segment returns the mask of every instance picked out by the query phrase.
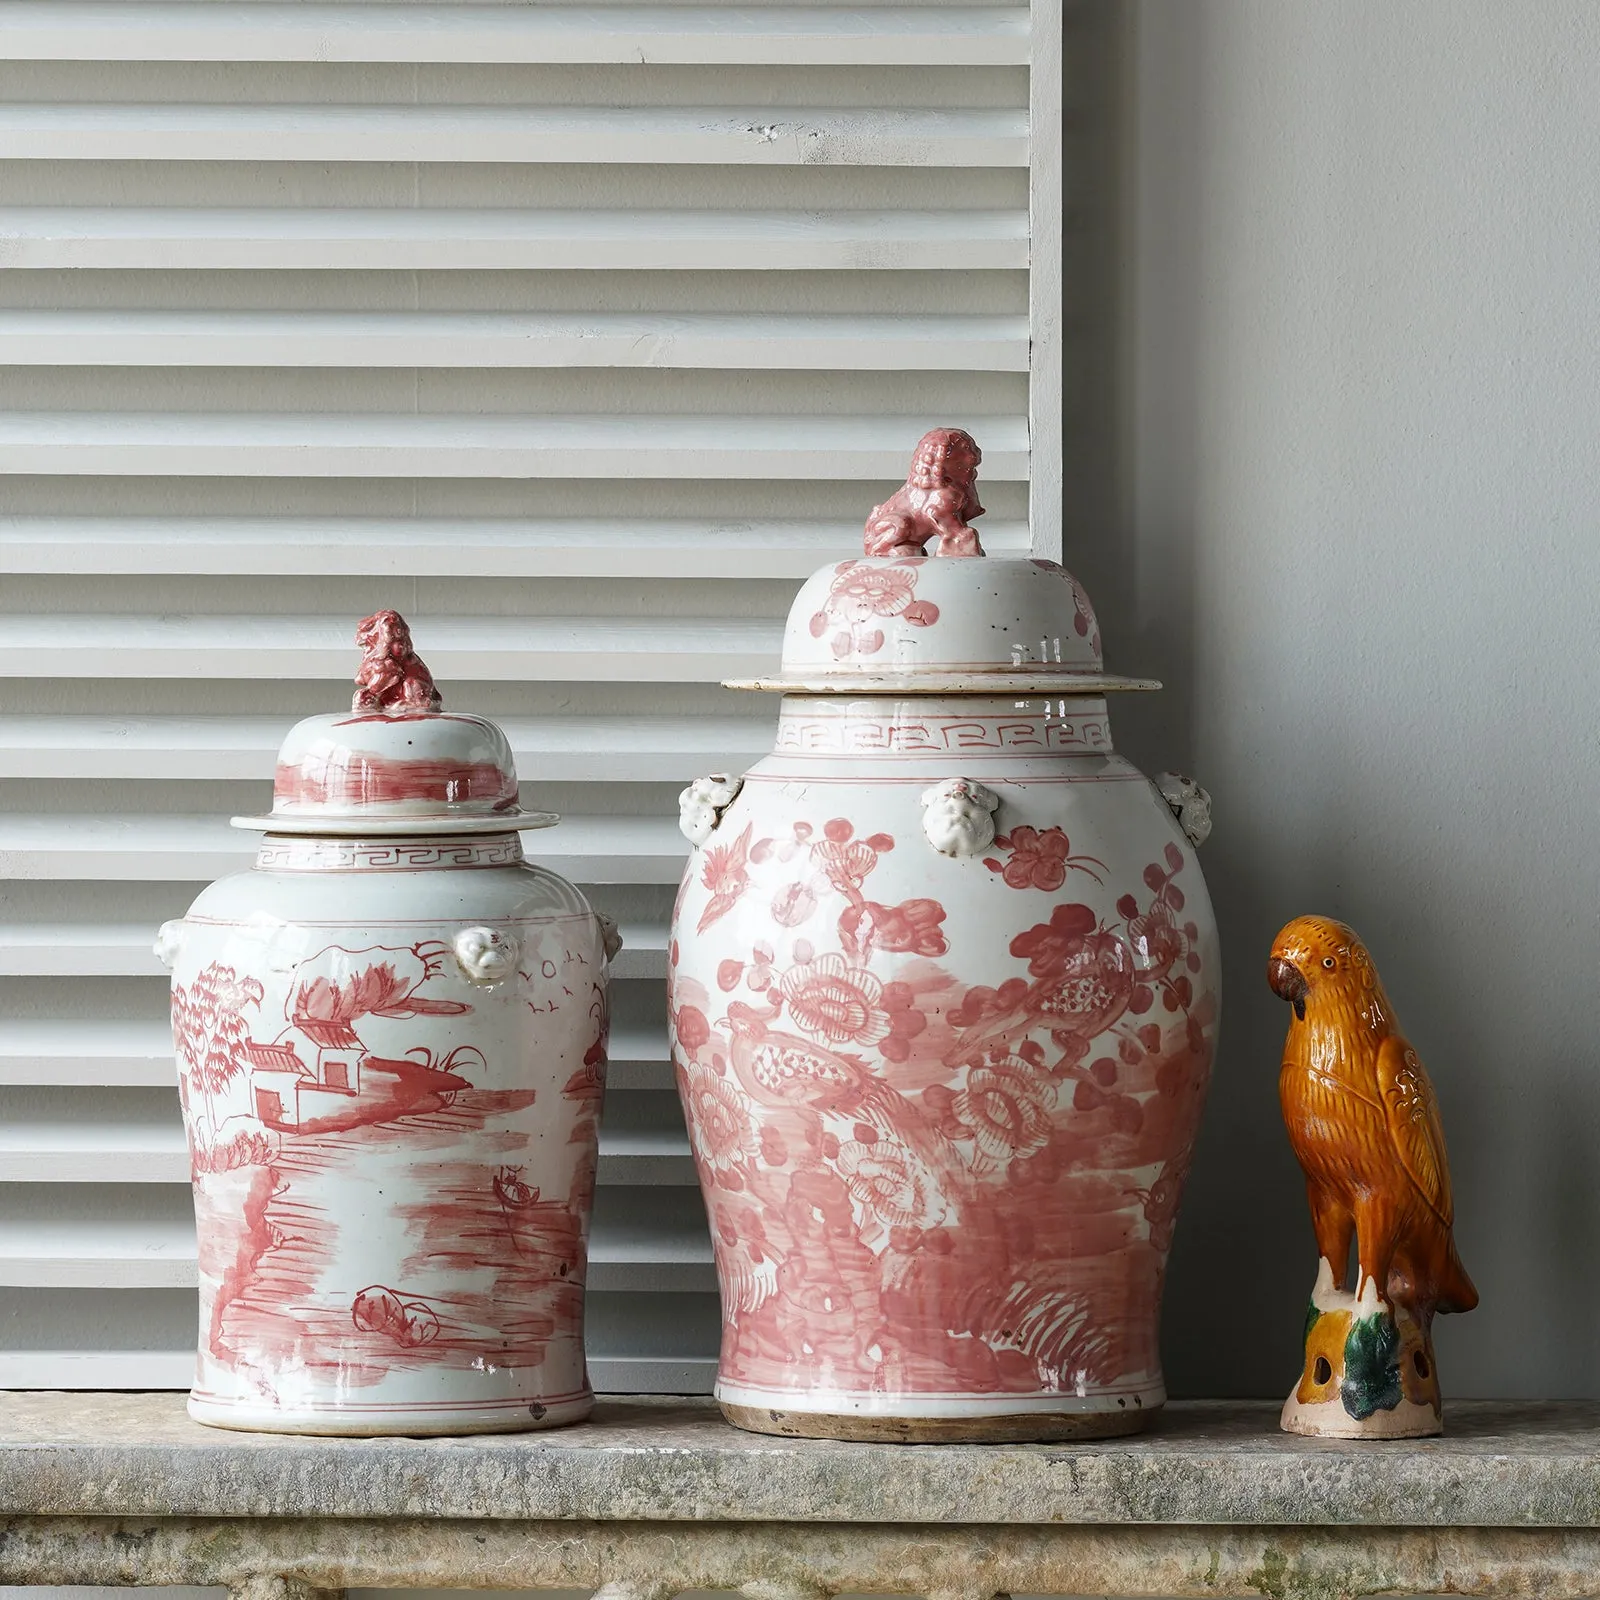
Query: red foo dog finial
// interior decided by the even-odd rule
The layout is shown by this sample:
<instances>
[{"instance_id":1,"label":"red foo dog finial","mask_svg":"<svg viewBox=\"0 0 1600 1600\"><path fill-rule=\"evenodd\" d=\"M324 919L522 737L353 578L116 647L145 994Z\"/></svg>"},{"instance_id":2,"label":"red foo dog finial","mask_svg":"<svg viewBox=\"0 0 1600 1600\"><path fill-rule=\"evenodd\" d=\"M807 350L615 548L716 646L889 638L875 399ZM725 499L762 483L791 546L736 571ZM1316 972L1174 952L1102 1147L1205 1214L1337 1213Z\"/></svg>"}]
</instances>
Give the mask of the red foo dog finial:
<instances>
[{"instance_id":1,"label":"red foo dog finial","mask_svg":"<svg viewBox=\"0 0 1600 1600\"><path fill-rule=\"evenodd\" d=\"M415 653L408 625L396 611L382 609L358 623L355 642L365 653L355 675L356 691L351 705L354 712L439 711L443 700L427 667Z\"/></svg>"},{"instance_id":2,"label":"red foo dog finial","mask_svg":"<svg viewBox=\"0 0 1600 1600\"><path fill-rule=\"evenodd\" d=\"M985 513L977 497L976 480L982 453L972 436L960 429L942 428L929 431L918 443L904 487L872 512L865 526L864 554L876 557L923 556L928 542L937 537L936 556L983 556L977 532L969 523Z\"/></svg>"}]
</instances>

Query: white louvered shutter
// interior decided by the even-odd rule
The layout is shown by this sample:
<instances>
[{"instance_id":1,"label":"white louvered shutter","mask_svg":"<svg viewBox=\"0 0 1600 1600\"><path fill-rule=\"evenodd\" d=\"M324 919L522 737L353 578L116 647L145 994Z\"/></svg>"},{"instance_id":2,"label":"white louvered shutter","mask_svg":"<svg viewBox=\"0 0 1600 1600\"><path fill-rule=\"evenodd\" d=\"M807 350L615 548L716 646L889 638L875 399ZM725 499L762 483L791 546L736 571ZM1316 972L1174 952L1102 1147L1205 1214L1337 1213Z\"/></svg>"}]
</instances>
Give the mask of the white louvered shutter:
<instances>
[{"instance_id":1,"label":"white louvered shutter","mask_svg":"<svg viewBox=\"0 0 1600 1600\"><path fill-rule=\"evenodd\" d=\"M193 1220L154 928L255 848L225 818L266 805L274 751L287 724L348 694L354 619L382 605L403 610L449 702L504 721L529 795L567 820L526 843L624 924L588 1303L594 1381L605 1389L708 1388L719 1326L709 1246L666 1056L662 989L667 918L685 850L675 826L677 789L698 772L745 765L767 749L775 704L717 686L773 665L782 615L801 576L857 546L864 512L894 486L925 426L966 425L984 445L985 541L998 551L1028 548L1031 427L1035 525L1054 529L1059 497L1059 3L923 6L114 3L0 3L0 692L0 1385L187 1386L195 1334Z\"/></svg>"}]
</instances>

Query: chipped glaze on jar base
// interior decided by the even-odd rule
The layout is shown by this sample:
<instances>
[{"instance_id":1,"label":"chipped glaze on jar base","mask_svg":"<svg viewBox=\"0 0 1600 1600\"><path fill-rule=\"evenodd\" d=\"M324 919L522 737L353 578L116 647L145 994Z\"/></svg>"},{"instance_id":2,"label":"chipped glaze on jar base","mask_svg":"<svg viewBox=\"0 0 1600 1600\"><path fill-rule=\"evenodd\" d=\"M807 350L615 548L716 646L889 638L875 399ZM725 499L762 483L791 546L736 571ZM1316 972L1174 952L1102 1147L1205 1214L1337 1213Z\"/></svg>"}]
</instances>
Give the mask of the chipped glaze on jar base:
<instances>
[{"instance_id":1,"label":"chipped glaze on jar base","mask_svg":"<svg viewBox=\"0 0 1600 1600\"><path fill-rule=\"evenodd\" d=\"M1136 1431L1165 1398L1156 1337L1164 1264L1209 1074L1217 1020L1215 927L1191 846L1156 787L1112 751L1104 699L794 697L784 698L775 748L722 806L682 885L669 980L676 1062L717 1251L725 1327L716 1393L730 1421L757 1431L868 1440L1029 1439L1106 1436Z\"/></svg>"},{"instance_id":2,"label":"chipped glaze on jar base","mask_svg":"<svg viewBox=\"0 0 1600 1600\"><path fill-rule=\"evenodd\" d=\"M517 828L553 824L554 816L522 812L505 737L485 719L445 713L399 619L383 613L362 628L398 650L366 662L354 712L301 722L283 745L272 816L238 821L267 829L254 868L206 888L183 919L163 927L157 951L172 970L172 1018L197 1220L200 1328L190 1415L212 1426L303 1434L408 1435L524 1430L580 1421L593 1405L583 1351L584 1276L605 1065L608 967L615 936L570 883L524 860Z\"/></svg>"}]
</instances>

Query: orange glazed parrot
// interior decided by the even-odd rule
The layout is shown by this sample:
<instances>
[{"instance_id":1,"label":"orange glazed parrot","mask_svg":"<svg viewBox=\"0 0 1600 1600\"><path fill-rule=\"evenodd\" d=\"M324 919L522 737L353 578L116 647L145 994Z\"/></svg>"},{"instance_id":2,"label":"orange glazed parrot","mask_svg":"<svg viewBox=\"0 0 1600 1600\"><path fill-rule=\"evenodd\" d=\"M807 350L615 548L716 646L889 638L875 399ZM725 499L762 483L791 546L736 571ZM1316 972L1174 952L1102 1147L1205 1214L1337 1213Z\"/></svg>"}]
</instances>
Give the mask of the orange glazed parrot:
<instances>
[{"instance_id":1,"label":"orange glazed parrot","mask_svg":"<svg viewBox=\"0 0 1600 1600\"><path fill-rule=\"evenodd\" d=\"M1435 1092L1422 1063L1402 1033L1368 952L1352 929L1332 919L1310 916L1294 919L1277 935L1267 974L1272 990L1293 1007L1279 1078L1281 1105L1292 1146L1306 1177L1308 1198L1319 1249L1338 1288L1344 1285L1352 1234L1358 1251L1357 1299L1369 1303L1372 1296L1413 1308L1425 1328L1433 1312L1469 1312L1480 1298L1456 1252L1453 1236L1453 1202L1446 1150Z\"/></svg>"}]
</instances>

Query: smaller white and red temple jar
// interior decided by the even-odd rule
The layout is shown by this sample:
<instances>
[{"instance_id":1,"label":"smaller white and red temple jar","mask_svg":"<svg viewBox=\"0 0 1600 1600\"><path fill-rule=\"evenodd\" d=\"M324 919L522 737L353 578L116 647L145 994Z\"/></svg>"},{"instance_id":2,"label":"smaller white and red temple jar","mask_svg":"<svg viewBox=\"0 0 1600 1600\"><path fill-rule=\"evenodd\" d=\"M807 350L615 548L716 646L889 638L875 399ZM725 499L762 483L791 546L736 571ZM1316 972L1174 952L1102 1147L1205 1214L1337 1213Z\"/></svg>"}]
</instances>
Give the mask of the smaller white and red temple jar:
<instances>
[{"instance_id":1,"label":"smaller white and red temple jar","mask_svg":"<svg viewBox=\"0 0 1600 1600\"><path fill-rule=\"evenodd\" d=\"M1108 695L1158 686L1105 673L1094 610L1074 577L1053 561L984 557L975 532L977 445L960 430L937 430L921 441L907 486L868 520L864 555L825 566L802 587L789 616L779 676L739 686L782 693L775 749L740 780L717 774L684 791L681 824L693 847L674 916L669 973L675 1064L709 1215L721 1289L724 1333L716 1392L730 1421L763 1432L897 1440L1043 1438L1130 1433L1165 1401L1157 1330L1166 1259L1206 1091L1219 1021L1218 938L1195 849L1209 828L1209 799L1192 781L1168 774L1153 784L1112 748Z\"/></svg>"},{"instance_id":2,"label":"smaller white and red temple jar","mask_svg":"<svg viewBox=\"0 0 1600 1600\"><path fill-rule=\"evenodd\" d=\"M364 651L353 711L309 718L290 730L280 753L271 815L234 821L266 833L253 868L206 888L183 919L164 925L156 949L172 970L172 1024L192 1168L199 1251L199 1346L190 1415L223 1427L329 1434L432 1434L544 1428L582 1419L592 1404L583 1351L584 1278L605 1064L608 972L616 932L566 880L524 861L518 831L555 825L555 815L521 810L512 755L501 730L485 718L446 711L400 617L387 611L361 624Z\"/></svg>"}]
</instances>

